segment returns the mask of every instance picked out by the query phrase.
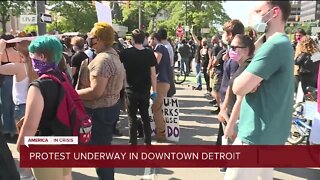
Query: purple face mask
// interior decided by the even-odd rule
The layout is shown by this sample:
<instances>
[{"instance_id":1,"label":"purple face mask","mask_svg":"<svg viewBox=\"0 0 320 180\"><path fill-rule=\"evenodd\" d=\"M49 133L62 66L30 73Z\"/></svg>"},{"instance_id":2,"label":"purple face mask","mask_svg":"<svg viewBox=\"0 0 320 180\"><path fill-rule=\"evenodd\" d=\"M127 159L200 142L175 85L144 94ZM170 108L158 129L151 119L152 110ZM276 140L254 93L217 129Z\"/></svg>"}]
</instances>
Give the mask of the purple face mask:
<instances>
[{"instance_id":1,"label":"purple face mask","mask_svg":"<svg viewBox=\"0 0 320 180\"><path fill-rule=\"evenodd\" d=\"M54 63L49 63L49 64L40 60L34 59L32 59L32 63L34 71L40 76L40 75L45 73L49 71L51 69L56 69L57 67L58 66Z\"/></svg>"}]
</instances>

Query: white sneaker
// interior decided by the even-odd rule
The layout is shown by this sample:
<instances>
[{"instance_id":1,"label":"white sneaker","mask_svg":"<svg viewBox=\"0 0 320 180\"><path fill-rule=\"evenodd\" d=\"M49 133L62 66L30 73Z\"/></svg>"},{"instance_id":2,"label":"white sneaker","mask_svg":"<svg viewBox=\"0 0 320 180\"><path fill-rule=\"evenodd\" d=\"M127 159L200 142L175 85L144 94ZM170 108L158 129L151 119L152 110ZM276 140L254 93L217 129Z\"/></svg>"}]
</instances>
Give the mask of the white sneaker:
<instances>
[{"instance_id":1,"label":"white sneaker","mask_svg":"<svg viewBox=\"0 0 320 180\"><path fill-rule=\"evenodd\" d=\"M31 169L23 168L21 172L20 173L20 179L23 180L35 180L35 179L32 173Z\"/></svg>"},{"instance_id":2,"label":"white sneaker","mask_svg":"<svg viewBox=\"0 0 320 180\"><path fill-rule=\"evenodd\" d=\"M21 174L20 176L20 180L35 180L35 179L32 175L26 176Z\"/></svg>"}]
</instances>

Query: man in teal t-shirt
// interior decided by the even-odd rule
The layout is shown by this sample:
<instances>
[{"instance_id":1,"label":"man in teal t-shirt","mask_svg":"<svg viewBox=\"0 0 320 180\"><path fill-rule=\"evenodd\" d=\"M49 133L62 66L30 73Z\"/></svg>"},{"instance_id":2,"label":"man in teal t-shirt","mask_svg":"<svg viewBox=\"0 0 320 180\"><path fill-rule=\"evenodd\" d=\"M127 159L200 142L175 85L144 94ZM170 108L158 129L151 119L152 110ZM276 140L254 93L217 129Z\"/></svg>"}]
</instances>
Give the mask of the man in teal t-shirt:
<instances>
[{"instance_id":1,"label":"man in teal t-shirt","mask_svg":"<svg viewBox=\"0 0 320 180\"><path fill-rule=\"evenodd\" d=\"M233 145L280 145L284 145L289 134L291 123L293 101L294 83L293 66L294 68L293 49L289 40L285 33L284 28L291 11L291 6L289 1L260 1L254 9L251 26L258 32L265 32L265 37L261 38L266 40L256 52L250 64L244 72L234 80L233 89L235 95L244 96L241 106L237 137ZM258 179L259 177L263 179L273 179L273 168L228 168L225 176L225 180L238 179Z\"/></svg>"},{"instance_id":2,"label":"man in teal t-shirt","mask_svg":"<svg viewBox=\"0 0 320 180\"><path fill-rule=\"evenodd\" d=\"M265 1L255 8L255 15L263 19L252 26L258 31L265 32L265 38L266 40L256 52L251 63L243 73L239 77L235 79L233 89L234 93L238 95L244 96L241 106L238 130L238 137L241 142L246 144L269 145L281 145L285 143L289 134L292 114L293 96L294 81L293 70L294 65L293 54L293 49L289 39L284 33L284 28L288 13L290 14L290 4L279 1ZM289 7L285 7L287 4ZM260 28L264 26L265 28Z\"/></svg>"},{"instance_id":3,"label":"man in teal t-shirt","mask_svg":"<svg viewBox=\"0 0 320 180\"><path fill-rule=\"evenodd\" d=\"M238 137L242 142L247 144L280 145L284 144L289 134L291 123L292 112L294 79L293 72L294 63L293 58L293 49L289 40L285 34L279 33L270 38L259 48L250 64L245 71L263 79L255 92L246 94L241 105L240 117L238 129Z\"/></svg>"}]
</instances>

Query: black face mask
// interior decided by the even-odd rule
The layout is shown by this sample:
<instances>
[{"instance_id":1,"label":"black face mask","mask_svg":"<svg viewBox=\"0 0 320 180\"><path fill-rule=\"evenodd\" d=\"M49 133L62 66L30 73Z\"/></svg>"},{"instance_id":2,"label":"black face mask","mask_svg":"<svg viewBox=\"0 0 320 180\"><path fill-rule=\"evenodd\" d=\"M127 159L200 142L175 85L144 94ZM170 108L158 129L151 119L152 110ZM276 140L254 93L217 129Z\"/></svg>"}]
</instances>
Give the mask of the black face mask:
<instances>
[{"instance_id":1,"label":"black face mask","mask_svg":"<svg viewBox=\"0 0 320 180\"><path fill-rule=\"evenodd\" d=\"M92 48L92 46L96 45L97 43L98 42L94 43L93 44L93 39L96 39L94 38L87 38L87 42L89 47Z\"/></svg>"}]
</instances>

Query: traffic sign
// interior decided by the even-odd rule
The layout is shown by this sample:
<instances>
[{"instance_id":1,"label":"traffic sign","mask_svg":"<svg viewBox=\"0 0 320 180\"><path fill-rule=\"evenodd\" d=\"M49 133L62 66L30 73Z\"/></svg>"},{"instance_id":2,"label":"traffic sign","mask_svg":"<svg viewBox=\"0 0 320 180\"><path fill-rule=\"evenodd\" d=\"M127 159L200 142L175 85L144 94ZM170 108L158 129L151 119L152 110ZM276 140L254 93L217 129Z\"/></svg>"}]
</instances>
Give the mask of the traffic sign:
<instances>
[{"instance_id":1,"label":"traffic sign","mask_svg":"<svg viewBox=\"0 0 320 180\"><path fill-rule=\"evenodd\" d=\"M185 26L185 31L189 32L190 29L189 26Z\"/></svg>"},{"instance_id":2,"label":"traffic sign","mask_svg":"<svg viewBox=\"0 0 320 180\"><path fill-rule=\"evenodd\" d=\"M201 33L206 34L204 33L209 33L210 32L210 28L201 28Z\"/></svg>"},{"instance_id":3,"label":"traffic sign","mask_svg":"<svg viewBox=\"0 0 320 180\"><path fill-rule=\"evenodd\" d=\"M39 14L40 18L40 22L45 23L52 23L52 16L48 14L40 13Z\"/></svg>"},{"instance_id":4,"label":"traffic sign","mask_svg":"<svg viewBox=\"0 0 320 180\"><path fill-rule=\"evenodd\" d=\"M37 15L20 15L20 23L23 24L37 24Z\"/></svg>"}]
</instances>

